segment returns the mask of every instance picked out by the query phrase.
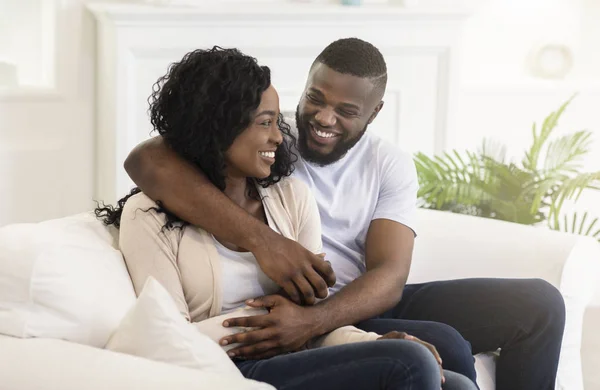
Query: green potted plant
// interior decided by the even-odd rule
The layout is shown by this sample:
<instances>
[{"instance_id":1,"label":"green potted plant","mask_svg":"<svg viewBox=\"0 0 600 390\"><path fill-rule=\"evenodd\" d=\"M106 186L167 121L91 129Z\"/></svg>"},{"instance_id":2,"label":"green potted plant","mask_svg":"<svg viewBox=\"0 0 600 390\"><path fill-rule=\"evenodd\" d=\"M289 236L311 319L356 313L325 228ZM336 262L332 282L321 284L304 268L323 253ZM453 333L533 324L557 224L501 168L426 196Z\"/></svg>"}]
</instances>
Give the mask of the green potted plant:
<instances>
[{"instance_id":1,"label":"green potted plant","mask_svg":"<svg viewBox=\"0 0 600 390\"><path fill-rule=\"evenodd\" d=\"M586 129L550 139L559 119L573 98L571 98L556 111L547 116L539 130L534 122L532 131L533 141L520 162L509 161L506 157L506 147L484 140L483 145L477 152L467 151L461 154L455 150L433 158L419 152L415 157L420 186L418 195L421 207L472 215L530 225L547 224L550 228L595 237L600 241L600 217L593 217L586 212L582 215L575 213L569 216L560 213L566 200L577 200L584 190L600 190L600 172L581 172L583 157L589 153L592 142L592 133Z\"/></svg>"}]
</instances>

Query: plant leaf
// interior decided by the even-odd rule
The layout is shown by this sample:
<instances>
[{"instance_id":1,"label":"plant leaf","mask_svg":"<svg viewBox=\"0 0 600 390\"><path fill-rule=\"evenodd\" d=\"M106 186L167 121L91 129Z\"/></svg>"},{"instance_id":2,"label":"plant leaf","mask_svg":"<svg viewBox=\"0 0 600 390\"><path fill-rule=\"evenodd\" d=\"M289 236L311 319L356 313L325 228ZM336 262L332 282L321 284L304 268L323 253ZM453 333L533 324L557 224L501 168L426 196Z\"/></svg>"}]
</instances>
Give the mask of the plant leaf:
<instances>
[{"instance_id":1,"label":"plant leaf","mask_svg":"<svg viewBox=\"0 0 600 390\"><path fill-rule=\"evenodd\" d=\"M595 218L589 222L587 218L588 216L588 212L585 212L581 220L578 222L578 213L574 212L570 217L567 214L563 215L563 221L562 225L550 226L554 230L563 231L569 233L598 238L598 233L600 233L600 230L592 234L592 230L596 224L600 221L600 217Z\"/></svg>"},{"instance_id":2,"label":"plant leaf","mask_svg":"<svg viewBox=\"0 0 600 390\"><path fill-rule=\"evenodd\" d=\"M558 110L549 114L544 120L538 136L536 130L536 126L534 122L532 129L533 137L533 142L526 154L526 156L522 163L525 169L531 171L537 171L539 166L539 160L541 152L552 132L555 128L561 115L574 98L576 96L574 95L560 106Z\"/></svg>"},{"instance_id":3,"label":"plant leaf","mask_svg":"<svg viewBox=\"0 0 600 390\"><path fill-rule=\"evenodd\" d=\"M582 157L590 152L591 140L592 133L588 131L583 130L559 138L549 143L547 150L544 166L545 171L551 173L574 173L581 168L580 162Z\"/></svg>"}]
</instances>

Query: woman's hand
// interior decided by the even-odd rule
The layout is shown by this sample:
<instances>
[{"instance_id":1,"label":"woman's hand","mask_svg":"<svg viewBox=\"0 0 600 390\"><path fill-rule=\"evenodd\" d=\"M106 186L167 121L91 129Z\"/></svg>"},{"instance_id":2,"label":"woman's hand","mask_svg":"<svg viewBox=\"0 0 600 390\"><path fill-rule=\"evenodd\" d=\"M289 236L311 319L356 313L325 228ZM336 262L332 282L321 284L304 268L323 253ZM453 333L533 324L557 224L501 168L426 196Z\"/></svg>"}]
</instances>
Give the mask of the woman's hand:
<instances>
[{"instance_id":1,"label":"woman's hand","mask_svg":"<svg viewBox=\"0 0 600 390\"><path fill-rule=\"evenodd\" d=\"M400 339L412 341L416 342L426 347L434 356L439 366L442 380L442 384L446 382L443 373L442 360L438 352L435 347L431 344L421 340L415 336L409 335L404 332L392 331L380 337L378 340L393 339Z\"/></svg>"}]
</instances>

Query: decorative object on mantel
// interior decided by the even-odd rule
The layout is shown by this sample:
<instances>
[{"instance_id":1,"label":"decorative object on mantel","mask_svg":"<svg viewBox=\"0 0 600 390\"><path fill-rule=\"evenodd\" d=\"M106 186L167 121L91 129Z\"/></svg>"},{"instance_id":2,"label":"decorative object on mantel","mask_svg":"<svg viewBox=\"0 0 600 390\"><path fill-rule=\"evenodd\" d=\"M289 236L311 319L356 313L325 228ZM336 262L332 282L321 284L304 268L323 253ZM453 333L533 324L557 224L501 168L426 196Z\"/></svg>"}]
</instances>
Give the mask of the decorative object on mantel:
<instances>
[{"instance_id":1,"label":"decorative object on mantel","mask_svg":"<svg viewBox=\"0 0 600 390\"><path fill-rule=\"evenodd\" d=\"M582 160L590 151L592 133L587 130L581 130L550 140L551 135L560 117L573 98L571 98L556 111L546 117L539 132L533 127L533 142L520 164L507 161L505 155L506 147L484 141L482 149L477 152L468 151L462 155L456 151L432 158L420 152L415 158L420 185L419 198L422 207L509 221L529 225L538 225L545 222L551 229L592 236L600 241L600 216L594 218L586 212L582 216L575 213L570 216L562 215L561 209L565 200L578 199L582 192L587 189L600 190L600 172L580 172Z\"/></svg>"},{"instance_id":2,"label":"decorative object on mantel","mask_svg":"<svg viewBox=\"0 0 600 390\"><path fill-rule=\"evenodd\" d=\"M394 5L406 7L415 7L419 5L420 5L421 0L389 0L390 5Z\"/></svg>"},{"instance_id":3,"label":"decorative object on mantel","mask_svg":"<svg viewBox=\"0 0 600 390\"><path fill-rule=\"evenodd\" d=\"M549 43L534 48L529 55L529 67L532 74L537 77L552 79L563 79L571 69L573 65L573 55L571 50L567 45L555 43Z\"/></svg>"},{"instance_id":4,"label":"decorative object on mantel","mask_svg":"<svg viewBox=\"0 0 600 390\"><path fill-rule=\"evenodd\" d=\"M309 4L329 4L329 5L337 3L346 6L375 5L387 5L409 7L418 6L421 0L253 0L255 4L276 3ZM204 5L209 4L214 4L214 0L139 0L143 3L154 5L192 6ZM239 0L218 0L221 2L238 3L242 2Z\"/></svg>"},{"instance_id":5,"label":"decorative object on mantel","mask_svg":"<svg viewBox=\"0 0 600 390\"><path fill-rule=\"evenodd\" d=\"M259 6L263 5L287 3L312 4L318 3L323 4L327 3L331 4L333 0L251 0L247 1L237 0L218 0L221 3L250 3ZM154 5L188 6L214 5L217 0L140 0L143 3Z\"/></svg>"}]
</instances>

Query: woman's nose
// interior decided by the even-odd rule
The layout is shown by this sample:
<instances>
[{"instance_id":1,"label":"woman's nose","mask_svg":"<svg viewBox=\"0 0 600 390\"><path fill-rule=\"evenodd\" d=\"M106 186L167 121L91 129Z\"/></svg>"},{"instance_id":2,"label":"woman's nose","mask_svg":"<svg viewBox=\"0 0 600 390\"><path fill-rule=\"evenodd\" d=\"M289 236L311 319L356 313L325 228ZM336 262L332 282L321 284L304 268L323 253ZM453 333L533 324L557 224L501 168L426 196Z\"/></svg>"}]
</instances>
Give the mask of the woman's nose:
<instances>
[{"instance_id":1,"label":"woman's nose","mask_svg":"<svg viewBox=\"0 0 600 390\"><path fill-rule=\"evenodd\" d=\"M275 122L272 128L270 140L275 144L278 145L282 144L283 140L283 136L280 129L279 130L279 125Z\"/></svg>"}]
</instances>

